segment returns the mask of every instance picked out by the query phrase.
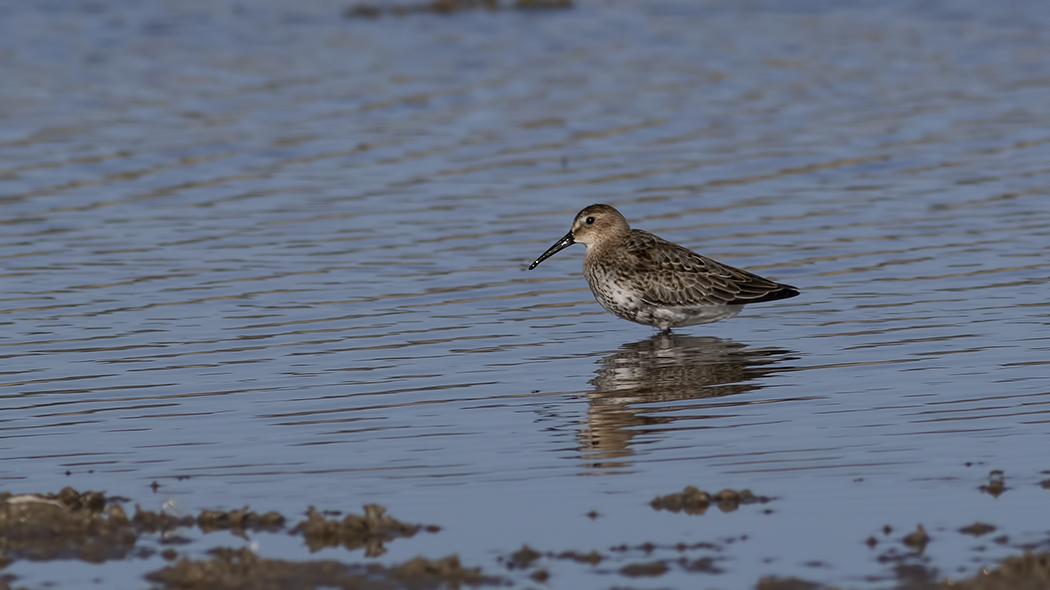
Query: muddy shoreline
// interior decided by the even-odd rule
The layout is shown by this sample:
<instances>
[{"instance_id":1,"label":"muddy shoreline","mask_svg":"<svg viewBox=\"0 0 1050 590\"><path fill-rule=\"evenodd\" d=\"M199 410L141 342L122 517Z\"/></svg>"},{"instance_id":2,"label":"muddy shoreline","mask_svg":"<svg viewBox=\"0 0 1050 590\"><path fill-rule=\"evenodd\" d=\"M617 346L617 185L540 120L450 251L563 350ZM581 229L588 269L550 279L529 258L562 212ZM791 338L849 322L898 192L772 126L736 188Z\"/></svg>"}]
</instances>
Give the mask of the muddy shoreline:
<instances>
[{"instance_id":1,"label":"muddy shoreline","mask_svg":"<svg viewBox=\"0 0 1050 590\"><path fill-rule=\"evenodd\" d=\"M496 560L504 571L487 571L461 563L457 553L429 559L421 556L388 567L369 560L384 553L386 544L419 534L440 534L440 526L407 523L387 514L384 507L369 503L359 515L307 508L305 518L297 522L276 512L256 513L247 507L231 510L202 510L198 516L184 516L141 509L137 504L128 517L130 500L67 487L56 493L0 494L0 589L21 588L16 577L4 571L21 560L40 562L78 560L94 563L152 557L157 551L144 542L152 536L176 537L180 529L197 527L203 532L226 530L245 539L257 534L285 534L299 537L312 552L333 546L363 553L338 560L288 560L260 557L249 548L213 547L203 556L181 554L173 542L159 552L169 565L146 574L144 582L158 589L248 589L276 590L298 588L452 588L533 584L558 587L549 570L557 562L570 562L629 580L656 580L673 570L712 575L722 572L719 555L731 544L701 543L663 547L647 542L608 548L555 552L525 546ZM889 527L867 539L868 546L889 545L876 559L893 567L897 581L892 587L902 590L959 588L971 590L1050 588L1050 552L1029 548L967 579L953 579L937 575L937 570L923 563L922 554L930 538L921 524L912 532L900 532ZM716 506L723 512L732 512L748 505L772 503L776 499L728 489L712 494L690 486L683 491L653 498L652 510L680 513L685 517L701 517L709 506ZM821 583L790 577L767 576L755 581L758 590L831 589ZM995 532L995 526L976 522L957 531L976 537Z\"/></svg>"}]
</instances>

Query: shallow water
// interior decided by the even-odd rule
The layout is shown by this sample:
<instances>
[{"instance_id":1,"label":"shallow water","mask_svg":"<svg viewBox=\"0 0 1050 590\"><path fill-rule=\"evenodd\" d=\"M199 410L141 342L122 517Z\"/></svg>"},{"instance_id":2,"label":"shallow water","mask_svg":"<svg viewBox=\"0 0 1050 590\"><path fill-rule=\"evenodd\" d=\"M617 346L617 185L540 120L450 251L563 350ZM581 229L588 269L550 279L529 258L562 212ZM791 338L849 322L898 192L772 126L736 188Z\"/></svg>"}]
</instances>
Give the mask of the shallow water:
<instances>
[{"instance_id":1,"label":"shallow water","mask_svg":"<svg viewBox=\"0 0 1050 590\"><path fill-rule=\"evenodd\" d=\"M763 575L793 576L851 587L886 587L897 563L919 564L945 575L968 575L1027 544L1045 547L1050 529L1044 519L1050 426L1050 309L1046 289L1050 265L1050 16L1041 2L891 4L582 2L573 9L345 19L341 2L11 3L0 5L0 478L3 490L103 489L155 510L170 498L183 512L244 506L299 516L308 505L349 511L377 501L402 520L438 524L443 531L390 543L382 562L451 554L528 586L526 573L505 571L497 561L526 543L542 551L599 551L612 557L598 566L549 559L550 587L750 587ZM594 302L580 272L582 247L565 250L530 273L523 268L566 231L575 211L595 201L616 205L635 226L802 289L800 298L750 307L734 320L681 330L668 340L607 314ZM141 575L164 564L155 555L107 564L17 562L5 569L29 585L146 587ZM751 489L771 502L693 516L652 511L649 500L685 487ZM311 555L296 537L188 534L182 555L252 542L263 555L302 559ZM666 575L630 578L619 568L660 559L671 565ZM956 532L977 519L998 526L999 543ZM920 522L932 536L922 555L899 543ZM1003 470L1007 490L999 498L981 491L993 470ZM712 557L717 571L689 571L672 560ZM329 548L314 556L362 561L362 554Z\"/></svg>"}]
</instances>

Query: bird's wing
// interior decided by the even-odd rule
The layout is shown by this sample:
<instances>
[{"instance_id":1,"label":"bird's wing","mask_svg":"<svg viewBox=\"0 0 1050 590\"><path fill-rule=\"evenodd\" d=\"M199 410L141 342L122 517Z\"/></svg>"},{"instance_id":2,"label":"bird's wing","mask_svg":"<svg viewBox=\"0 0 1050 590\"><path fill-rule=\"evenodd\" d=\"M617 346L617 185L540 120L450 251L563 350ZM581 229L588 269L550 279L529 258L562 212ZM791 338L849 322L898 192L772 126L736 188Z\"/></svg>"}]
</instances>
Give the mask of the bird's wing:
<instances>
[{"instance_id":1,"label":"bird's wing","mask_svg":"<svg viewBox=\"0 0 1050 590\"><path fill-rule=\"evenodd\" d=\"M698 254L688 249L641 230L632 230L624 240L624 250L630 258L645 287L644 298L651 303L672 306L695 306L741 304L784 298L796 295L797 291L792 287L774 282L744 270L735 268Z\"/></svg>"}]
</instances>

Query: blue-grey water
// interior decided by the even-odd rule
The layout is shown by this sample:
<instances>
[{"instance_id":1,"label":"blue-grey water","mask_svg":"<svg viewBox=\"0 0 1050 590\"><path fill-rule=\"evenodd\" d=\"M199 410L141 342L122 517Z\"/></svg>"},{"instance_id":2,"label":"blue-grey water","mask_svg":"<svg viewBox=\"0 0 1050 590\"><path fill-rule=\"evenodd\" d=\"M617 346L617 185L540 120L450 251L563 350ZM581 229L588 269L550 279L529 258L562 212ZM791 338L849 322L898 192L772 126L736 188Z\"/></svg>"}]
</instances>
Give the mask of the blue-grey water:
<instances>
[{"instance_id":1,"label":"blue-grey water","mask_svg":"<svg viewBox=\"0 0 1050 590\"><path fill-rule=\"evenodd\" d=\"M390 542L381 564L458 553L463 561L529 588L528 572L505 570L498 560L526 544L541 551L598 551L607 557L599 566L544 558L551 588L749 588L766 574L865 589L892 586L899 561L960 578L1029 547L1047 547L1050 457L1050 13L1043 2L580 2L572 9L347 18L341 1L0 2L0 491L98 489L154 510L170 499L186 515L206 508L278 510L296 521L308 506L349 511L375 501L404 521L441 525L441 532ZM633 224L723 261L802 288L799 298L749 307L732 321L681 329L668 341L605 312L594 302L581 273L582 245L568 249L528 273L523 268L567 231L575 211L597 201L617 206ZM17 561L3 570L28 586L144 588L143 573L165 566L162 558L145 554L113 563ZM364 554L337 548L311 554L298 537L257 532L248 539L188 530L179 555L202 558L210 547L250 545L265 557L366 561ZM653 511L648 501L686 487L750 489L772 501L697 516ZM657 560L669 565L661 577L627 577L619 568ZM921 555L900 542L920 523L932 538ZM1002 470L1007 490L999 497L980 491L992 470ZM998 527L979 539L957 531L979 519ZM676 560L712 557L717 571L691 571Z\"/></svg>"}]
</instances>

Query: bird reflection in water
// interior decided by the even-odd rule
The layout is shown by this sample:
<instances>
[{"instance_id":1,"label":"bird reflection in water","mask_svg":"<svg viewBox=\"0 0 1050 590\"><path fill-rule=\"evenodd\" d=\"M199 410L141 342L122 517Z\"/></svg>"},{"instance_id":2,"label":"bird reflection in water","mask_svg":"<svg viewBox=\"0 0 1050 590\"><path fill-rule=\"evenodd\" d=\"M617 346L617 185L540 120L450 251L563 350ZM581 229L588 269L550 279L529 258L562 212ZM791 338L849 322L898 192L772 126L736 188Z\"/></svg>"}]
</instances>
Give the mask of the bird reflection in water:
<instances>
[{"instance_id":1,"label":"bird reflection in water","mask_svg":"<svg viewBox=\"0 0 1050 590\"><path fill-rule=\"evenodd\" d=\"M682 420L693 420L716 417L702 414L705 407L725 407L725 401L709 405L692 401L710 398L719 398L746 392L762 387L757 379L789 368L781 363L792 358L790 351L776 348L751 348L744 344L714 337L686 336L672 333L657 335L649 339L623 345L619 351L602 359L592 384L595 390L588 394L589 406L586 424L579 433L580 450L586 467L597 470L594 474L622 470L631 463L623 458L632 455L632 440L640 435L672 429L671 423Z\"/></svg>"}]
</instances>

